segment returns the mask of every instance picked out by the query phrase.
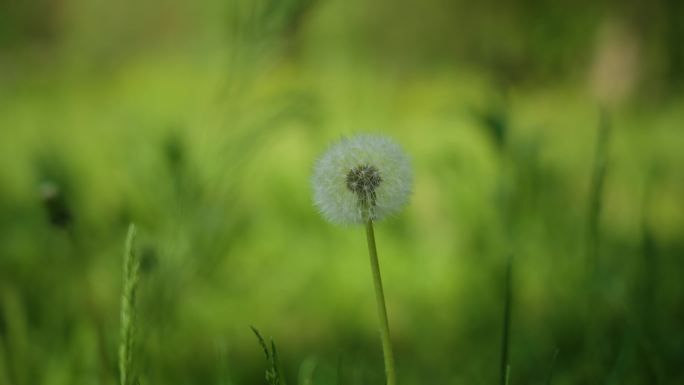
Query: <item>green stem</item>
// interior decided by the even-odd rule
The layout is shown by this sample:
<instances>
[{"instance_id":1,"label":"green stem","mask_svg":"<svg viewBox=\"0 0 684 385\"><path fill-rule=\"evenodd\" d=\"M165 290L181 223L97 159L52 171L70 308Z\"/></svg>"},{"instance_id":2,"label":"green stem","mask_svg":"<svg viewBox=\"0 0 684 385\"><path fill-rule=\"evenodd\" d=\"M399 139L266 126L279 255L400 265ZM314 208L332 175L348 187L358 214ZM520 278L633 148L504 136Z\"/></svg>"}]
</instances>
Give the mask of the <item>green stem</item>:
<instances>
[{"instance_id":1,"label":"green stem","mask_svg":"<svg viewBox=\"0 0 684 385\"><path fill-rule=\"evenodd\" d=\"M503 320L502 342L500 368L500 385L507 385L508 383L510 367L508 354L509 354L510 327L511 317L512 293L512 255L508 254L506 263L504 311Z\"/></svg>"},{"instance_id":2,"label":"green stem","mask_svg":"<svg viewBox=\"0 0 684 385\"><path fill-rule=\"evenodd\" d=\"M134 336L135 332L136 307L135 305L140 266L138 255L135 250L135 246L136 228L134 224L130 224L126 240L123 267L123 283L121 303L121 335L119 349L119 359L120 381L120 385L132 385L138 383L133 373L133 352L135 340Z\"/></svg>"},{"instance_id":3,"label":"green stem","mask_svg":"<svg viewBox=\"0 0 684 385\"><path fill-rule=\"evenodd\" d=\"M384 357L386 380L386 385L396 385L396 379L392 346L390 338L389 326L379 263L377 253L373 224L372 220L366 220L366 232L375 292L377 309L380 323L380 333Z\"/></svg>"}]
</instances>

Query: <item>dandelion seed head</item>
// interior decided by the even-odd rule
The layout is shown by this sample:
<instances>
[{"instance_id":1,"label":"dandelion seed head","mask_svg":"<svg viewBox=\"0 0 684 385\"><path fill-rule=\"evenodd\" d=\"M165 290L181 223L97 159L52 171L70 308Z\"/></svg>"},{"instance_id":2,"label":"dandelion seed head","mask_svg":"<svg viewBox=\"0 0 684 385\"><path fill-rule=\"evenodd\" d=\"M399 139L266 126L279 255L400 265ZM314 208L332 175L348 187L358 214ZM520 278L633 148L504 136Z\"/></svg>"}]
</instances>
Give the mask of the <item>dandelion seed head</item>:
<instances>
[{"instance_id":1,"label":"dandelion seed head","mask_svg":"<svg viewBox=\"0 0 684 385\"><path fill-rule=\"evenodd\" d=\"M412 175L409 158L397 143L385 136L362 134L340 140L329 148L316 163L312 178L313 196L314 202L325 219L336 224L362 224L368 219L377 221L397 213L408 203L412 186Z\"/></svg>"}]
</instances>

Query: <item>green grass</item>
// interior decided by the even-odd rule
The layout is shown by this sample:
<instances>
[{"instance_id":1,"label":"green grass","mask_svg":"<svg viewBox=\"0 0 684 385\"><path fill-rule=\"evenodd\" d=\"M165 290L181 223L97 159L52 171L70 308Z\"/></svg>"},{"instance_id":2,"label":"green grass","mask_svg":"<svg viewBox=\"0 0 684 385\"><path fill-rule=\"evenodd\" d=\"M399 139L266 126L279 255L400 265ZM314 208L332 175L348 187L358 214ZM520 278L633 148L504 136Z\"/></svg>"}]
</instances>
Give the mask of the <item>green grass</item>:
<instances>
[{"instance_id":1,"label":"green grass","mask_svg":"<svg viewBox=\"0 0 684 385\"><path fill-rule=\"evenodd\" d=\"M138 381L136 377L134 363L134 356L136 337L136 320L137 316L136 299L139 278L140 262L135 246L136 228L132 223L128 230L124 255L123 260L123 280L121 302L121 334L119 346L119 376L121 385L137 385Z\"/></svg>"},{"instance_id":2,"label":"green grass","mask_svg":"<svg viewBox=\"0 0 684 385\"><path fill-rule=\"evenodd\" d=\"M285 385L286 382L281 363L278 354L275 343L272 339L268 345L259 332L255 327L251 326L251 328L263 350L266 358L267 366L265 373L266 382L270 385Z\"/></svg>"},{"instance_id":3,"label":"green grass","mask_svg":"<svg viewBox=\"0 0 684 385\"><path fill-rule=\"evenodd\" d=\"M282 372L299 385L381 384L384 378L375 311L363 239L355 228L335 228L323 222L312 205L309 176L316 156L340 136L362 131L382 132L399 140L411 156L416 177L414 195L405 212L377 227L399 385L579 383L666 384L682 382L684 287L681 281L684 219L681 201L684 177L684 113L681 96L638 93L611 111L609 145L601 145L596 103L589 97L580 56L571 71L525 83L502 83L502 73L458 57L425 63L411 50L386 47L376 57L371 42L392 41L402 30L391 19L416 22L409 12L332 0L298 16L295 8L251 10L244 1L232 20L221 8L171 8L161 19L151 10L80 5L64 9L66 32L50 50L31 46L3 55L0 80L0 385L129 384L265 384L264 369L273 370L274 348L266 344L267 363L248 325L255 325L277 339ZM136 292L134 269L125 270L122 292L121 247L129 222L136 222L139 236L124 257L140 261ZM505 312L501 256L515 253L514 306ZM51 222L51 205L40 192L47 181L59 187L59 207L72 215L67 227ZM587 283L587 261L595 255L599 265L590 289ZM422 13L450 15L434 2ZM455 50L468 35L486 36L475 29L451 43ZM393 48L406 55L406 61L385 58ZM128 33L149 38L135 48ZM574 44L593 40L587 35L568 40ZM153 33L167 30L171 43ZM504 23L500 32L523 27Z\"/></svg>"}]
</instances>

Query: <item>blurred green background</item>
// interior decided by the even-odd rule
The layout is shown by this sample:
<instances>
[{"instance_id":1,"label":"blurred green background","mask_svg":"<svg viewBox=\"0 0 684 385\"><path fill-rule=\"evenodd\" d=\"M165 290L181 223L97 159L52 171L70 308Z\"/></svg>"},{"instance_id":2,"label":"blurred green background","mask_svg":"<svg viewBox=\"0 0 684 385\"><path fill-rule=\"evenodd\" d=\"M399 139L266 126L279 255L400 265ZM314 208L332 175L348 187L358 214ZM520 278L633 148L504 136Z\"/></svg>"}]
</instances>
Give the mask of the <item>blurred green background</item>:
<instances>
[{"instance_id":1,"label":"blurred green background","mask_svg":"<svg viewBox=\"0 0 684 385\"><path fill-rule=\"evenodd\" d=\"M126 227L132 221L138 225L142 266L135 366L142 384L264 384L265 359L249 324L275 339L290 384L380 384L384 379L364 230L327 225L312 204L309 178L313 163L331 141L359 132L377 132L395 137L412 157L415 176L413 201L401 215L376 226L400 384L491 384L499 382L506 255L514 254L510 335L510 384L545 384L552 369L554 384L684 384L684 206L684 2L674 0L634 1L287 0L181 1L4 0L0 2L0 384L116 384L122 254Z\"/></svg>"}]
</instances>

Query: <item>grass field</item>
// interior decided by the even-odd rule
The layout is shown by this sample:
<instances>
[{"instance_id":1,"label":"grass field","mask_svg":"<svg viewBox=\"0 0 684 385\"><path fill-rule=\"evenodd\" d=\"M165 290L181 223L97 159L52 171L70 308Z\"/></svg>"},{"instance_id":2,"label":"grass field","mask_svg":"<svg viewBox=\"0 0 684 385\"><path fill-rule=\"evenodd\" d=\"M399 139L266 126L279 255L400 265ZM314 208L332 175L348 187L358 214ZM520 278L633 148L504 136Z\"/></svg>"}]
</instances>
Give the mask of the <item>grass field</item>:
<instances>
[{"instance_id":1,"label":"grass field","mask_svg":"<svg viewBox=\"0 0 684 385\"><path fill-rule=\"evenodd\" d=\"M660 71L668 45L650 28L631 27L629 13L587 3L574 21L565 21L552 6L487 2L472 9L459 2L429 0L423 8L414 2L311 1L139 4L129 1L107 4L70 0L39 9L18 5L0 5L0 134L0 385L118 384L124 245L130 222L138 226L133 252L140 263L130 369L141 384L266 384L267 361L250 325L275 342L285 378L290 385L383 384L384 370L363 226L337 227L324 221L312 203L311 176L314 163L332 141L361 132L385 134L401 143L413 162L414 186L411 202L401 214L375 225L399 384L497 384L508 366L508 384L674 384L684 382L684 280L684 98L674 76ZM623 21L615 45L606 42L618 80L591 77L603 48L594 48L605 14ZM505 297L510 294L509 339L503 344ZM653 26L682 20L663 11L654 16ZM511 255L511 286L506 287L506 265ZM502 366L502 344L509 351Z\"/></svg>"}]
</instances>

